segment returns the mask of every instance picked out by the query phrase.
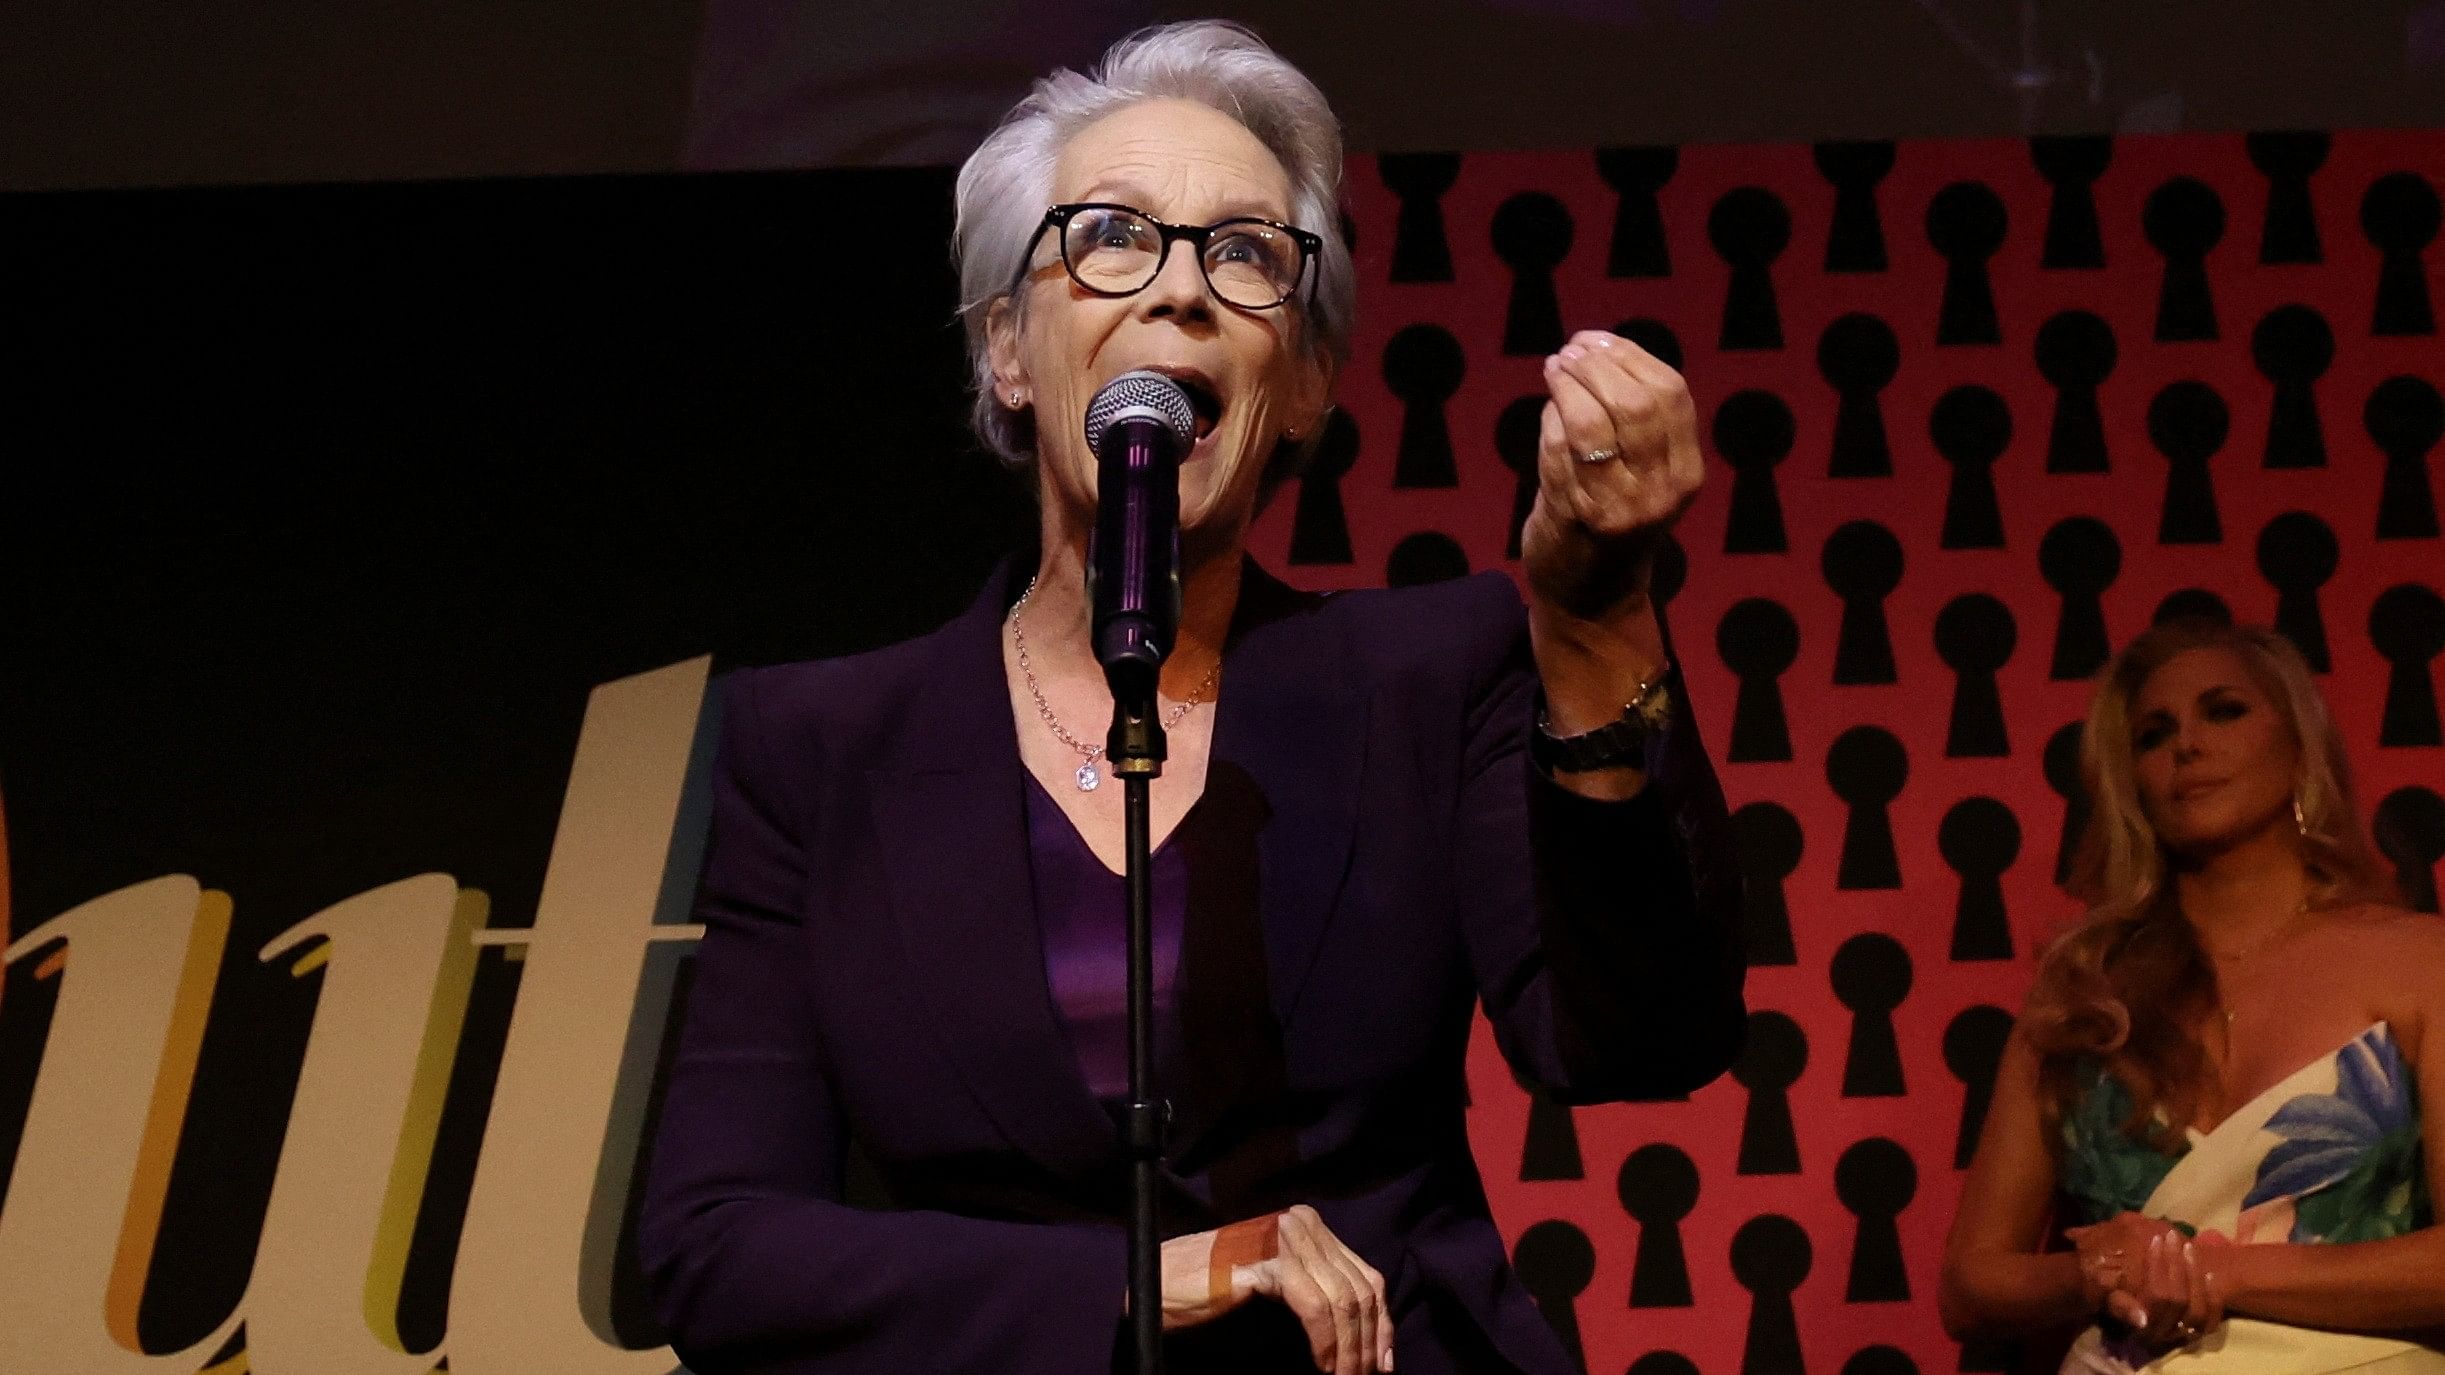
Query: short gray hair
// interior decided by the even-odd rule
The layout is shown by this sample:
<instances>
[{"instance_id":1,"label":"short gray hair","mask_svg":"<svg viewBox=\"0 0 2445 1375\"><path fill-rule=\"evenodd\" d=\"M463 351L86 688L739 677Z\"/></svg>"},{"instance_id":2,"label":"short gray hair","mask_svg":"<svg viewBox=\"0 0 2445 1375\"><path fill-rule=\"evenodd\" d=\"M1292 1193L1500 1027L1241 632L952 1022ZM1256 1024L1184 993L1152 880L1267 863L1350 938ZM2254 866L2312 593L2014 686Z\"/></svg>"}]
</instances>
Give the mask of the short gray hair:
<instances>
[{"instance_id":1,"label":"short gray hair","mask_svg":"<svg viewBox=\"0 0 2445 1375\"><path fill-rule=\"evenodd\" d=\"M1004 408L996 396L985 325L993 303L1009 294L1025 267L1024 254L1051 199L1053 169L1068 138L1101 118L1133 104L1162 99L1189 100L1234 118L1278 159L1289 175L1292 221L1320 235L1325 245L1314 266L1314 291L1298 337L1314 359L1338 365L1347 358L1355 304L1354 274L1340 222L1339 190L1344 156L1339 123L1317 86L1246 27L1208 19L1148 28L1116 43L1088 75L1063 68L1040 80L964 163L957 180L954 249L975 392L972 424L982 442L1015 468L1032 464L1035 450L1032 415ZM1269 485L1295 473L1314 448L1320 424L1296 444L1284 443L1268 466Z\"/></svg>"}]
</instances>

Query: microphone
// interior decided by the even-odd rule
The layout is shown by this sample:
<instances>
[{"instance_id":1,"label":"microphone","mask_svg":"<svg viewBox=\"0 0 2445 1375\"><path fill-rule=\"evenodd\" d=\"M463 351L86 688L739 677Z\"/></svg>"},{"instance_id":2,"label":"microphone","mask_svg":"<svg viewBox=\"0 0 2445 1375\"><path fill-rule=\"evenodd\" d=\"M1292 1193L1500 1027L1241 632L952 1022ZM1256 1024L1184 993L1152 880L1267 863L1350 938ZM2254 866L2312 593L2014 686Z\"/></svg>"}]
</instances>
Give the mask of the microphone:
<instances>
[{"instance_id":1,"label":"microphone","mask_svg":"<svg viewBox=\"0 0 2445 1375\"><path fill-rule=\"evenodd\" d=\"M1194 441L1194 411L1186 392L1169 377L1138 369L1115 378L1098 392L1085 412L1085 438L1098 463L1098 511L1089 553L1088 592L1093 612L1091 632L1095 652L1117 704L1150 713L1155 702L1160 668L1172 649L1180 614L1178 476L1181 458Z\"/></svg>"}]
</instances>

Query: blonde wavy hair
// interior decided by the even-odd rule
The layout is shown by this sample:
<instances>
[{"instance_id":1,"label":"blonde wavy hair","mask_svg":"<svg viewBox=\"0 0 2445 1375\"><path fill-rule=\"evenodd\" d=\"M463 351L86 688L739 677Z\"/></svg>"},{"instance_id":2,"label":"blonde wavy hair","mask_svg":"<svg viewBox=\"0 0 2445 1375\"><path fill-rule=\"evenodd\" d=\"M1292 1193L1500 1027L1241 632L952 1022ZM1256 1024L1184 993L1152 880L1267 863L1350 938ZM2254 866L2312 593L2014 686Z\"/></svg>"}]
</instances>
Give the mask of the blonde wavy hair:
<instances>
[{"instance_id":1,"label":"blonde wavy hair","mask_svg":"<svg viewBox=\"0 0 2445 1375\"><path fill-rule=\"evenodd\" d=\"M2310 911L2400 900L2391 874L2361 821L2341 736L2299 652L2277 631L2198 620L2178 620L2154 627L2127 646L2108 668L2089 709L2080 752L2089 815L2074 852L2069 890L2088 905L2083 917L2044 951L2022 1026L2041 1057L2041 1084L2050 1140L2084 1084L2083 1066L2099 1065L2122 1083L2134 1108L2122 1129L2161 1149L2173 1149L2197 1114L2211 1067L2193 1025L2218 999L2214 970L2170 886L2170 860L2138 797L2132 743L2132 705L2149 677L2177 655L2200 648L2231 651L2283 719L2297 748L2293 785Z\"/></svg>"}]
</instances>

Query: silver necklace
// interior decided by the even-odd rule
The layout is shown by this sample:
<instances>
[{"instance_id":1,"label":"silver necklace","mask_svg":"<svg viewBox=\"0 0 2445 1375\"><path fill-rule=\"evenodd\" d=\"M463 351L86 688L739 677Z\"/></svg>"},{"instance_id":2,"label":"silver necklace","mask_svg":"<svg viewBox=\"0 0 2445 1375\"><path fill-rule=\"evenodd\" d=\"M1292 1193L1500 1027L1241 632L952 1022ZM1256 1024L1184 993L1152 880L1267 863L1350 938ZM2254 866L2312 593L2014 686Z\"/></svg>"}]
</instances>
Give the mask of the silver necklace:
<instances>
[{"instance_id":1,"label":"silver necklace","mask_svg":"<svg viewBox=\"0 0 2445 1375\"><path fill-rule=\"evenodd\" d=\"M2256 940L2249 943L2241 950L2232 952L2219 952L2207 947L2204 941L2200 941L2200 947L2212 963L2225 962L2240 964L2254 957L2288 932L2298 919L2309 911L2309 898L2305 894L2295 910ZM2229 1032L2238 1010L2228 1006L2222 1009L2223 1022Z\"/></svg>"},{"instance_id":2,"label":"silver necklace","mask_svg":"<svg viewBox=\"0 0 2445 1375\"><path fill-rule=\"evenodd\" d=\"M1105 745L1090 746L1073 736L1061 725L1044 694L1033 668L1020 618L1038 582L1034 577L1012 608L1008 618L1014 640L1016 660L1041 719L1058 739L1084 758L1075 775L1076 785L1081 792L1091 792L1100 785L1103 775L1098 765L1105 753ZM1217 683L1221 664L1219 656L1201 684L1187 698L1173 706L1162 724L1166 732L1177 727L1187 714L1203 701Z\"/></svg>"}]
</instances>

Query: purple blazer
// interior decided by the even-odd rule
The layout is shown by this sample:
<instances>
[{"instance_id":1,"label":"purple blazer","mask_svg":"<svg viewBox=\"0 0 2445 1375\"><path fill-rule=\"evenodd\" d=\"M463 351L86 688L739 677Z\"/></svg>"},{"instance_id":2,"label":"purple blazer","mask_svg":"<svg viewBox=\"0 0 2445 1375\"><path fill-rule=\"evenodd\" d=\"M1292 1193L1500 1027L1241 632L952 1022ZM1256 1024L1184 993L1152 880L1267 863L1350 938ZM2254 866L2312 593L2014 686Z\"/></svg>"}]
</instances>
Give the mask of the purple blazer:
<instances>
[{"instance_id":1,"label":"purple blazer","mask_svg":"<svg viewBox=\"0 0 2445 1375\"><path fill-rule=\"evenodd\" d=\"M1112 1370L1123 1345L1125 1167L1111 1119L1086 1086L1050 995L1032 903L1022 767L1001 664L1000 618L1018 590L1011 570L941 630L867 655L736 673L728 682L699 915L706 926L650 1168L638 1242L655 1305L679 1354L697 1371L1061 1375ZM1629 802L1588 802L1542 779L1524 757L1538 697L1518 592L1498 573L1408 590L1302 595L1249 565L1227 650L1209 780L1256 809L1245 967L1215 985L1244 1004L1230 1053L1209 1054L1173 1131L1165 1222L1172 1235L1304 1201L1387 1278L1403 1375L1490 1371L1567 1375L1572 1361L1510 1268L1467 1143L1464 1054L1479 1001L1517 1075L1573 1103L1670 1096L1708 1082L1736 1057L1744 1025L1737 875L1726 854L1723 801L1684 707L1651 762L1649 787ZM1178 1375L1313 1370L1288 1311L1264 1299L1168 1341ZM893 1198L888 1211L843 1203L843 1154L854 1137Z\"/></svg>"}]
</instances>

